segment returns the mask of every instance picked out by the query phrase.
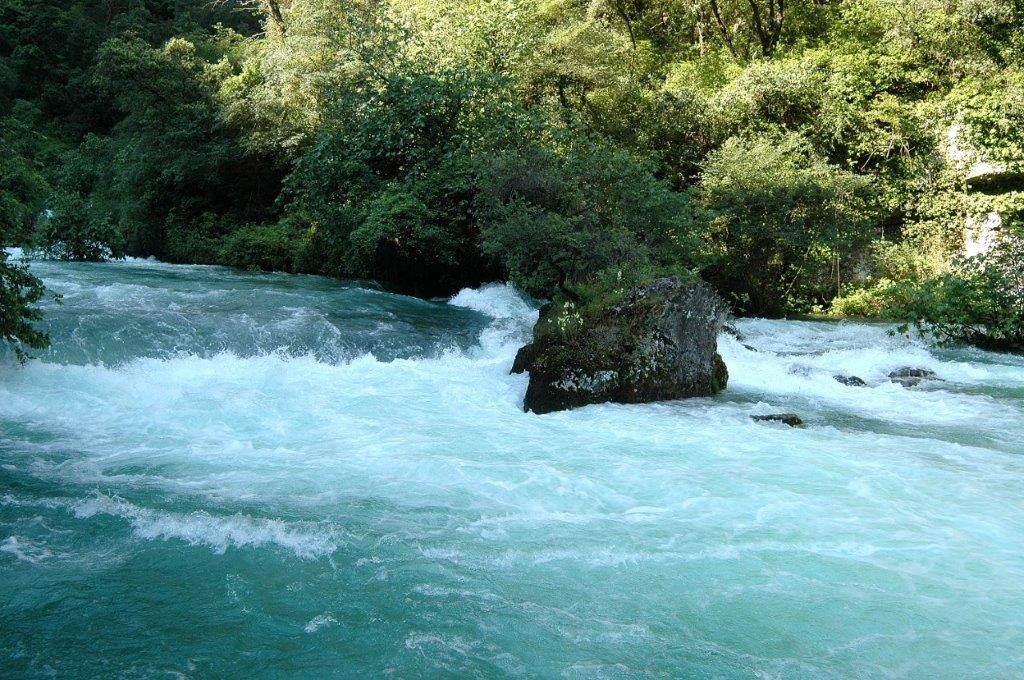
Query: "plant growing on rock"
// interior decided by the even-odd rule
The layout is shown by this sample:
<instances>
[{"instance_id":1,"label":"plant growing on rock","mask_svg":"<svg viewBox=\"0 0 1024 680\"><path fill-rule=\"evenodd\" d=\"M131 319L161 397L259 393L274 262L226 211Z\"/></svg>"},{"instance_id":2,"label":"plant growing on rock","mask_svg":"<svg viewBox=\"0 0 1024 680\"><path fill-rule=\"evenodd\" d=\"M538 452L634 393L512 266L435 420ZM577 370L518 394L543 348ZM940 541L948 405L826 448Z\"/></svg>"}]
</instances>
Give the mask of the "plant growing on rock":
<instances>
[{"instance_id":1,"label":"plant growing on rock","mask_svg":"<svg viewBox=\"0 0 1024 680\"><path fill-rule=\"evenodd\" d=\"M694 223L686 219L684 195L672 191L666 182L655 178L652 166L624 151L581 135L570 135L554 148L542 145L501 153L484 165L481 182L480 210L484 251L501 259L511 279L530 294L542 297L560 296L572 300L580 299L581 286L610 271L619 272L648 267L651 263L699 261L701 250Z\"/></svg>"}]
</instances>

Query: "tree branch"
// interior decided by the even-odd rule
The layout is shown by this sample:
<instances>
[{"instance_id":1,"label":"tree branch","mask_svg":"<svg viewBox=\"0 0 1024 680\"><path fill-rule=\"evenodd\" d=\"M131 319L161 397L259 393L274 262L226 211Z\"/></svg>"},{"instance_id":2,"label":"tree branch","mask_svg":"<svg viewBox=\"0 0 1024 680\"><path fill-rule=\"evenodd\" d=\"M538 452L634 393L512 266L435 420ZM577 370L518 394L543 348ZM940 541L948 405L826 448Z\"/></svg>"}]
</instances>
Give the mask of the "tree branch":
<instances>
[{"instance_id":1,"label":"tree branch","mask_svg":"<svg viewBox=\"0 0 1024 680\"><path fill-rule=\"evenodd\" d=\"M722 17L717 0L709 0L711 10L724 42L728 50L733 57L736 57L737 55L732 39L731 34Z\"/></svg>"}]
</instances>

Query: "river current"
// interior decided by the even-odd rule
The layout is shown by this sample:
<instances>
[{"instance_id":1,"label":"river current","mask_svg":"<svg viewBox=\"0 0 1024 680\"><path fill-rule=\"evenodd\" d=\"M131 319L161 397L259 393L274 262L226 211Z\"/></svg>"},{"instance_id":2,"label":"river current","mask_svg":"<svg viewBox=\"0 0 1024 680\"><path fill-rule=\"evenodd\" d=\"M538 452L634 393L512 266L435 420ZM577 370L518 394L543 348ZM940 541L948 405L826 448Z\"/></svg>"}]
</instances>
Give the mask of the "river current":
<instances>
[{"instance_id":1,"label":"river current","mask_svg":"<svg viewBox=\"0 0 1024 680\"><path fill-rule=\"evenodd\" d=\"M1020 678L1024 668L1024 359L974 350L937 350L879 325L756 320L737 321L743 340L724 334L718 343L730 371L729 389L714 398L636 406L602 405L537 417L520 410L527 377L508 375L511 362L536 318L536 305L505 285L463 291L447 301L425 301L327 279L132 260L108 264L32 263L33 271L64 299L44 306L53 346L25 365L0 355L0 677L149 677ZM904 366L933 369L941 379L908 389L888 381L887 373ZM804 428L753 422L750 414L799 412ZM835 374L860 376L865 387L840 385Z\"/></svg>"}]
</instances>

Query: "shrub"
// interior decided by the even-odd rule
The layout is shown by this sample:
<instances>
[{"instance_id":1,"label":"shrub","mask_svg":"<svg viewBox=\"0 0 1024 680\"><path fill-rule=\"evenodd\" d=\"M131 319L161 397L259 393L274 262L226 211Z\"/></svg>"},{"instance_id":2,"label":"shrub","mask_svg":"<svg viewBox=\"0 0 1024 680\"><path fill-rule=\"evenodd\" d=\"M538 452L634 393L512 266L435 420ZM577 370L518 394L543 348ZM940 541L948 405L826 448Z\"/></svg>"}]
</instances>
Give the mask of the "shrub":
<instances>
[{"instance_id":1,"label":"shrub","mask_svg":"<svg viewBox=\"0 0 1024 680\"><path fill-rule=\"evenodd\" d=\"M0 229L4 238L9 241L24 242L30 235L38 215L51 189L44 172L55 160L51 141L34 129L40 116L38 110L24 102L19 102L10 116L0 118ZM0 241L0 246L8 244Z\"/></svg>"},{"instance_id":2,"label":"shrub","mask_svg":"<svg viewBox=\"0 0 1024 680\"><path fill-rule=\"evenodd\" d=\"M450 232L443 227L435 211L405 186L391 186L383 191L369 204L365 219L349 236L351 248L351 264L356 275L365 278L377 277L410 291L426 291L433 288L431 279L441 277L458 268L463 245L457 235Z\"/></svg>"},{"instance_id":3,"label":"shrub","mask_svg":"<svg viewBox=\"0 0 1024 680\"><path fill-rule=\"evenodd\" d=\"M697 206L709 221L720 250L718 260L706 274L722 291L732 296L742 313L776 316L789 312L807 311L815 302L824 302L835 294L835 277L829 276L829 268L867 245L873 215L872 208L873 189L870 179L830 165L811 151L806 142L793 134L779 138L731 139L708 159L700 185L694 191Z\"/></svg>"},{"instance_id":4,"label":"shrub","mask_svg":"<svg viewBox=\"0 0 1024 680\"><path fill-rule=\"evenodd\" d=\"M294 272L304 244L303 240L292 230L280 225L260 225L244 227L230 234L224 241L220 256L221 263L231 266L257 270Z\"/></svg>"},{"instance_id":5,"label":"shrub","mask_svg":"<svg viewBox=\"0 0 1024 680\"><path fill-rule=\"evenodd\" d=\"M57 259L81 261L101 261L106 259L124 257L124 239L109 217L97 214L91 207L89 201L76 192L58 191L52 195L47 208L39 218L35 236L35 245L45 256Z\"/></svg>"},{"instance_id":6,"label":"shrub","mask_svg":"<svg viewBox=\"0 0 1024 680\"><path fill-rule=\"evenodd\" d=\"M878 318L885 317L893 304L894 283L887 279L881 279L872 285L863 287L859 287L833 299L829 309L829 315L837 317L849 317Z\"/></svg>"},{"instance_id":7,"label":"shrub","mask_svg":"<svg viewBox=\"0 0 1024 680\"><path fill-rule=\"evenodd\" d=\"M479 230L473 203L477 188L476 159L489 157L490 150L515 129L520 111L501 82L484 74L460 68L436 73L410 72L339 88L330 123L299 156L286 182L289 199L287 219L308 229L319 257L314 270L324 274L373 278L406 292L426 296L449 294L464 286L475 285L496 275L479 250Z\"/></svg>"},{"instance_id":8,"label":"shrub","mask_svg":"<svg viewBox=\"0 0 1024 680\"><path fill-rule=\"evenodd\" d=\"M27 356L24 348L42 349L48 346L49 338L47 334L35 328L32 323L41 319L41 314L38 308L34 306L42 297L45 290L41 281L29 273L26 265L8 262L8 253L0 248L0 341L10 345L19 359L24 360ZM1 227L0 237L4 236Z\"/></svg>"},{"instance_id":9,"label":"shrub","mask_svg":"<svg viewBox=\"0 0 1024 680\"><path fill-rule=\"evenodd\" d=\"M1011 233L1004 233L995 247L989 253L962 260L952 272L920 283L906 282L895 288L900 297L891 306L892 313L906 322L902 328L905 332L911 325L942 343L964 342L995 350L1024 351L1024 238Z\"/></svg>"},{"instance_id":10,"label":"shrub","mask_svg":"<svg viewBox=\"0 0 1024 680\"><path fill-rule=\"evenodd\" d=\"M226 237L244 226L237 223L232 216L215 215L210 213L205 213L198 219L193 221L172 211L166 222L166 248L164 259L170 262L204 264L222 264L223 252Z\"/></svg>"},{"instance_id":11,"label":"shrub","mask_svg":"<svg viewBox=\"0 0 1024 680\"><path fill-rule=\"evenodd\" d=\"M754 62L719 92L716 101L723 123L731 130L737 132L757 127L777 126L791 130L795 130L820 116L828 95L824 74L808 61L783 60L775 62Z\"/></svg>"},{"instance_id":12,"label":"shrub","mask_svg":"<svg viewBox=\"0 0 1024 680\"><path fill-rule=\"evenodd\" d=\"M700 260L700 249L684 210L685 197L654 177L651 166L624 151L580 136L556 148L537 145L521 151L501 153L487 162L482 172L480 206L484 251L500 259L512 280L532 295L577 297L577 288L605 270L628 270L658 262L695 263Z\"/></svg>"},{"instance_id":13,"label":"shrub","mask_svg":"<svg viewBox=\"0 0 1024 680\"><path fill-rule=\"evenodd\" d=\"M844 293L835 297L829 305L828 314L837 317L892 318L892 309L906 298L909 286L898 286L896 282L921 282L948 270L948 259L941 257L938 246L917 239L913 241L907 240L900 242L879 240L872 243L863 267L870 273L859 280L853 288L847 288Z\"/></svg>"}]
</instances>

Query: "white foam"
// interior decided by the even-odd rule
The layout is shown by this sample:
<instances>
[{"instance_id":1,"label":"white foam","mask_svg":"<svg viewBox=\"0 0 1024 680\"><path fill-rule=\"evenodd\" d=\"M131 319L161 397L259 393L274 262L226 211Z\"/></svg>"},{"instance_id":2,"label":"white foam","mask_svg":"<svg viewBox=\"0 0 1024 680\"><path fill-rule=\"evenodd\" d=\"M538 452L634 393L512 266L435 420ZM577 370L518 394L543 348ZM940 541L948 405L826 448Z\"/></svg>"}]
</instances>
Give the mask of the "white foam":
<instances>
[{"instance_id":1,"label":"white foam","mask_svg":"<svg viewBox=\"0 0 1024 680\"><path fill-rule=\"evenodd\" d=\"M215 516L203 511L184 514L143 508L120 499L99 494L92 498L74 503L70 509L77 518L90 518L100 514L113 516L129 520L137 537L147 540L180 539L192 545L205 545L222 554L230 547L239 548L271 545L288 550L305 560L332 554L337 548L335 532L328 528L299 527L276 519L255 518L239 514L223 517Z\"/></svg>"},{"instance_id":2,"label":"white foam","mask_svg":"<svg viewBox=\"0 0 1024 680\"><path fill-rule=\"evenodd\" d=\"M324 613L316 616L305 625L304 630L307 634L312 634L323 628L338 622L332 615Z\"/></svg>"},{"instance_id":3,"label":"white foam","mask_svg":"<svg viewBox=\"0 0 1024 680\"><path fill-rule=\"evenodd\" d=\"M922 673L1000 672L985 660L1019 661L1023 572L1020 480L1023 470L1020 397L977 387L990 384L1013 390L1022 364L987 354L944 353L870 325L740 321L754 353L728 337L720 342L730 373L729 389L715 398L642 405L601 405L539 417L520 410L527 377L507 375L512 354L527 336L536 311L506 286L460 292L451 303L488 315L478 347L389 362L365 354L336 365L305 356L182 353L166 360L139 358L115 366L62 366L39 361L4 371L0 385L0 455L14 467L3 473L71 497L35 500L0 495L6 514L46 514L33 507L53 508L81 543L104 531L114 546L139 540L184 541L172 551L272 550L251 563L256 570L293 555L351 563L354 569L304 563L297 583L325 585L295 628L315 632L333 624L340 589L354 609L413 603L425 617L453 613L481 632L507 610L562 648L591 654L596 625L626 637L601 639L600 653L628 659L690 644L673 626L681 612L712 622L698 634L725 650L759 624L749 612L760 612L794 655L816 660L818 675L871 675L893 657L874 642L860 650L864 663L840 665L824 654L881 629L918 636ZM370 623L418 654L469 645L384 622ZM931 368L946 380L907 390L888 381L887 372L905 365ZM431 306L419 302L405 320L400 303L380 293L396 341ZM750 421L750 412L795 410L809 421L807 428L772 427ZM656 641L641 649L624 626L648 619ZM958 666L944 635L965 641L977 656ZM832 374L858 374L870 385L860 389L836 383ZM241 289L228 300L245 310L253 290ZM127 316L110 290L109 312ZM1007 634L997 639L979 634L995 625ZM659 672L672 667L656 660L644 667ZM289 310L297 325L317 322ZM389 588L367 582L387 575Z\"/></svg>"},{"instance_id":4,"label":"white foam","mask_svg":"<svg viewBox=\"0 0 1024 680\"><path fill-rule=\"evenodd\" d=\"M37 564L53 556L53 552L43 544L24 537L12 535L0 542L0 553L10 554L17 560L33 564Z\"/></svg>"},{"instance_id":5,"label":"white foam","mask_svg":"<svg viewBox=\"0 0 1024 680\"><path fill-rule=\"evenodd\" d=\"M917 338L890 334L891 326L839 323L785 322L756 319L739 321L738 328L745 336L742 341L724 333L719 339L719 347L730 373L727 393L757 395L771 402L766 408L777 408L788 403L825 405L835 411L899 423L946 425L976 423L981 419L1000 424L1021 423L1021 413L1014 405L1001 402L988 395L962 391L960 386L984 384L1014 387L1024 385L1024 367L1008 363L983 363L946 359ZM906 366L934 371L940 380L929 380L910 390L890 381L889 373ZM835 376L859 376L868 386L848 386L836 381ZM999 356L985 356L989 362L999 361Z\"/></svg>"},{"instance_id":6,"label":"white foam","mask_svg":"<svg viewBox=\"0 0 1024 680\"><path fill-rule=\"evenodd\" d=\"M511 284L503 284L494 283L484 285L477 289L465 288L460 291L449 300L450 305L472 309L496 319L535 319L537 314L537 306L523 294Z\"/></svg>"},{"instance_id":7,"label":"white foam","mask_svg":"<svg viewBox=\"0 0 1024 680\"><path fill-rule=\"evenodd\" d=\"M529 341L533 326L536 322L539 314L536 304L510 284L487 284L477 289L463 289L449 300L450 305L474 310L491 317L495 320L481 333L476 347L469 352L470 358L503 365L510 364L518 349Z\"/></svg>"}]
</instances>

